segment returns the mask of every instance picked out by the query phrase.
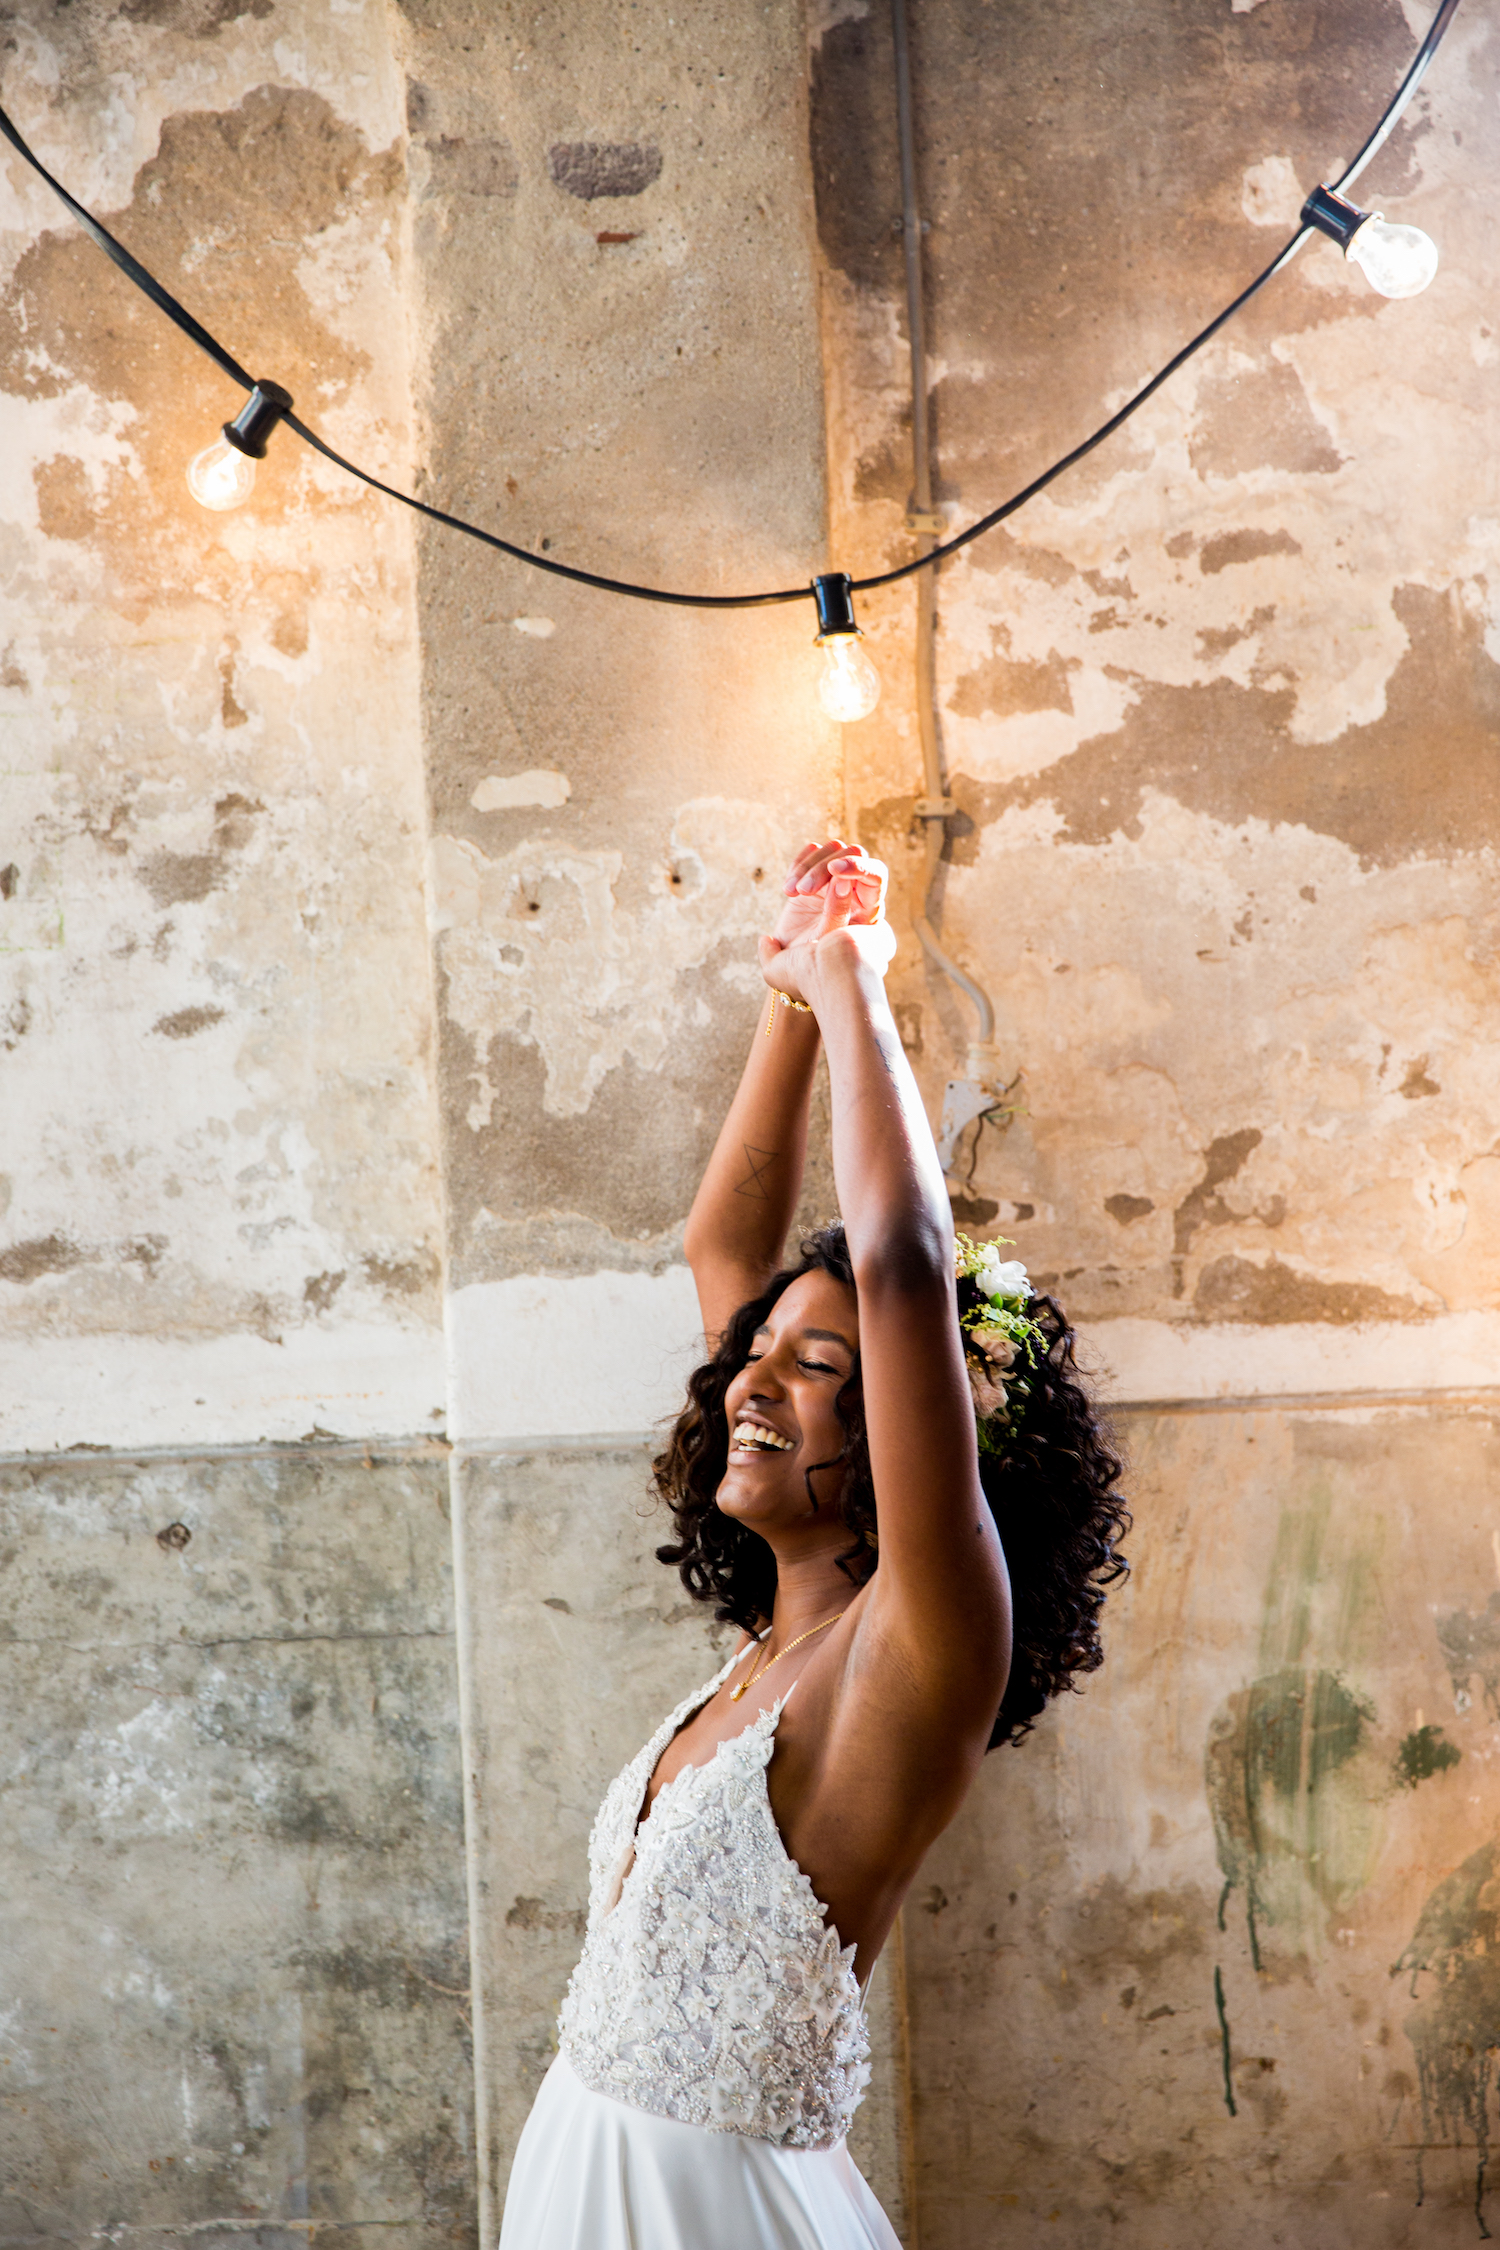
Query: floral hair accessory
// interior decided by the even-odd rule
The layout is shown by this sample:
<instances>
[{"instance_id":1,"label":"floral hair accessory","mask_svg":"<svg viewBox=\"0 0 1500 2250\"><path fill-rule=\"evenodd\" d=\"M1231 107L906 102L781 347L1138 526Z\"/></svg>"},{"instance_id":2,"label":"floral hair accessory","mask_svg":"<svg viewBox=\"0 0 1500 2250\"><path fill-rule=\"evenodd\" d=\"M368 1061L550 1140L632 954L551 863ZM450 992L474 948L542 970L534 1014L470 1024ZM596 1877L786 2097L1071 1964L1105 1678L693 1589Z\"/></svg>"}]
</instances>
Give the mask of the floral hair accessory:
<instances>
[{"instance_id":1,"label":"floral hair accessory","mask_svg":"<svg viewBox=\"0 0 1500 2250\"><path fill-rule=\"evenodd\" d=\"M1036 1366L1038 1346L1046 1350L1046 1336L1026 1310L1034 1293L1022 1262L1002 1259L1000 1241L976 1243L960 1232L956 1238L956 1277L967 1370L975 1406L979 1449L983 1454L1003 1451L1002 1436L1020 1416L1031 1390L1025 1371Z\"/></svg>"}]
</instances>

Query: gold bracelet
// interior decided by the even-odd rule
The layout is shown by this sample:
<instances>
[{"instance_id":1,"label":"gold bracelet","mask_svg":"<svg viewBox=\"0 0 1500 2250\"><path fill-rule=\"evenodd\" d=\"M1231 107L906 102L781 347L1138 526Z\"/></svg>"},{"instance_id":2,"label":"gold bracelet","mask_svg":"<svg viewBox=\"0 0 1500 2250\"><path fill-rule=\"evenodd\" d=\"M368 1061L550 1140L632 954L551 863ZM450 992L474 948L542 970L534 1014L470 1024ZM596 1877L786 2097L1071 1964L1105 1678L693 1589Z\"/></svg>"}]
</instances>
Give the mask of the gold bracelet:
<instances>
[{"instance_id":1,"label":"gold bracelet","mask_svg":"<svg viewBox=\"0 0 1500 2250\"><path fill-rule=\"evenodd\" d=\"M808 1004L797 1001L778 989L772 987L772 993L765 1030L765 1037L770 1038L775 1021L777 1002L797 1012L812 1014L813 1010Z\"/></svg>"}]
</instances>

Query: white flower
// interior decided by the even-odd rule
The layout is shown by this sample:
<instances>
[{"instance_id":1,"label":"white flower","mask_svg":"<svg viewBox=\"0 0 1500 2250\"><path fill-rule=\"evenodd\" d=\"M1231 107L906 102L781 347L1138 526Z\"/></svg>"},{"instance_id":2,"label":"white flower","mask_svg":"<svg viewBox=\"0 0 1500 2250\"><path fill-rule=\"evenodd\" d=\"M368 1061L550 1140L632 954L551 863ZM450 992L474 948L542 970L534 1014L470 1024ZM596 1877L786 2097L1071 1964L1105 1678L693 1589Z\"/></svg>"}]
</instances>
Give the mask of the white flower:
<instances>
[{"instance_id":1,"label":"white flower","mask_svg":"<svg viewBox=\"0 0 1500 2250\"><path fill-rule=\"evenodd\" d=\"M729 2057L720 2057L710 2095L711 2114L719 2124L731 2128L754 2128L756 2091L747 2072Z\"/></svg>"},{"instance_id":2,"label":"white flower","mask_svg":"<svg viewBox=\"0 0 1500 2250\"><path fill-rule=\"evenodd\" d=\"M763 2016L772 1999L772 1986L763 1963L753 1951L747 1955L725 1992L725 2003L732 2012L732 2019L741 2023L754 2023Z\"/></svg>"},{"instance_id":3,"label":"white flower","mask_svg":"<svg viewBox=\"0 0 1500 2250\"><path fill-rule=\"evenodd\" d=\"M997 1297L1029 1299L1033 1293L1023 1262L1016 1260L1002 1261L994 1244L983 1245L980 1268L975 1277L983 1294L992 1299Z\"/></svg>"}]
</instances>

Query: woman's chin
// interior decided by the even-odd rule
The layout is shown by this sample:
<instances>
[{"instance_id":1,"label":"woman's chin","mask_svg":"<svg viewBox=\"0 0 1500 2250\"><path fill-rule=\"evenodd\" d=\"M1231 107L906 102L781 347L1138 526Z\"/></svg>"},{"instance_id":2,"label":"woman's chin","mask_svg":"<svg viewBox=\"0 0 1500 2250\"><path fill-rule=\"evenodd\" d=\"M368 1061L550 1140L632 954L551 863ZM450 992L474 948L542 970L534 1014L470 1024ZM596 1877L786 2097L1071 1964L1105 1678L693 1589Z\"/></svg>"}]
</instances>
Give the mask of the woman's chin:
<instances>
[{"instance_id":1,"label":"woman's chin","mask_svg":"<svg viewBox=\"0 0 1500 2250\"><path fill-rule=\"evenodd\" d=\"M757 1467L737 1468L732 1461L714 1497L720 1512L757 1529L762 1521L774 1521L784 1513L788 1496L762 1476Z\"/></svg>"}]
</instances>

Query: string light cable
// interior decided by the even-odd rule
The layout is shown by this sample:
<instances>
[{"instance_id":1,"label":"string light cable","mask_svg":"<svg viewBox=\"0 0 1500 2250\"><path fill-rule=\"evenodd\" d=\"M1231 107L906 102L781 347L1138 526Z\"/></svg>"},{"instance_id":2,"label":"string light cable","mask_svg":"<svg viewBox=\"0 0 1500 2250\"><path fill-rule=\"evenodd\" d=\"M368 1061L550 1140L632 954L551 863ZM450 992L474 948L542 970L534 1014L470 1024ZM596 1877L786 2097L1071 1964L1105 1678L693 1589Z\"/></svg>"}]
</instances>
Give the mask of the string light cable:
<instances>
[{"instance_id":1,"label":"string light cable","mask_svg":"<svg viewBox=\"0 0 1500 2250\"><path fill-rule=\"evenodd\" d=\"M240 412L190 465L189 486L205 506L225 509L247 497L270 436L282 421L304 443L368 487L447 528L468 536L528 567L602 592L674 606L708 609L749 609L814 599L826 668L819 694L831 715L844 721L865 716L879 694L878 676L862 652L851 598L932 569L1005 521L1108 439L1289 264L1316 231L1336 241L1383 295L1415 295L1436 272L1437 251L1425 234L1353 205L1345 194L1380 150L1418 89L1456 12L1459 0L1442 1L1399 87L1364 146L1334 184L1318 186L1304 204L1296 231L1272 263L1096 430L1009 498L950 539L929 547L901 566L860 579L832 571L795 586L746 593L712 594L641 585L542 556L386 483L339 453L295 413L290 393L272 381L257 380L44 166L6 112L0 108L0 132L117 267L249 397Z\"/></svg>"}]
</instances>

